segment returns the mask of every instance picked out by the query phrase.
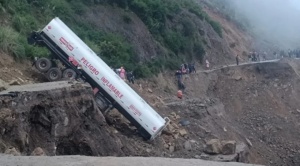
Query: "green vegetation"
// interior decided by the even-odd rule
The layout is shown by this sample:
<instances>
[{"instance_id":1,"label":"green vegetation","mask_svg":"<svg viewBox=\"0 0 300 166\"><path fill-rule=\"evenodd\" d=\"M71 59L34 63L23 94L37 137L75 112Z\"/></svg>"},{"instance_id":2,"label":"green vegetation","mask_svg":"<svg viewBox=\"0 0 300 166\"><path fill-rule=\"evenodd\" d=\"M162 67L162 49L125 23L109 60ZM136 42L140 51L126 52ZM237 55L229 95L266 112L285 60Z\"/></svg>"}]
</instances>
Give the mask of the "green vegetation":
<instances>
[{"instance_id":1,"label":"green vegetation","mask_svg":"<svg viewBox=\"0 0 300 166\"><path fill-rule=\"evenodd\" d=\"M0 46L3 51L13 55L18 59L29 58L36 56L47 56L48 52L45 48L36 47L28 45L26 38L31 31L41 29L53 18L58 16L81 38L98 54L111 66L116 67L123 65L129 70L134 70L136 75L140 77L150 76L162 69L176 69L182 61L188 61L197 59L202 61L205 51L203 45L207 43L202 37L203 33L199 35L198 30L193 20L186 15L183 16L176 25L169 23L179 14L185 10L204 21L207 21L218 34L222 37L222 28L218 23L210 19L206 13L194 1L186 0L89 0L0 0L0 13L7 15L13 28L7 27L1 27L0 32ZM89 7L100 4L118 6L125 10L135 12L146 25L157 41L166 48L167 52L163 55L148 61L139 62L139 56L134 54L132 47L123 37L117 34L104 33L98 30L93 26L78 17L88 11ZM123 21L129 25L132 21L130 15L124 14Z\"/></svg>"},{"instance_id":2,"label":"green vegetation","mask_svg":"<svg viewBox=\"0 0 300 166\"><path fill-rule=\"evenodd\" d=\"M24 57L25 55L25 48L19 43L20 39L19 38L19 34L15 31L9 27L0 27L0 47L3 51L11 54L17 58L19 59Z\"/></svg>"}]
</instances>

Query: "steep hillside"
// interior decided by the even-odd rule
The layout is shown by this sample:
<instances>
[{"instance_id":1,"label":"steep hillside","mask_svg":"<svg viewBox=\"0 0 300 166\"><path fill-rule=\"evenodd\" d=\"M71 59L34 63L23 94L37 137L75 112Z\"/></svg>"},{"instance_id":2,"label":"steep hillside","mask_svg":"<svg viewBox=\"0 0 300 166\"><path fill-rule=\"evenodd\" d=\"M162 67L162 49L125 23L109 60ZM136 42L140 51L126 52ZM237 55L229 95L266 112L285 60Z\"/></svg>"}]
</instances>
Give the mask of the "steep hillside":
<instances>
[{"instance_id":1,"label":"steep hillside","mask_svg":"<svg viewBox=\"0 0 300 166\"><path fill-rule=\"evenodd\" d=\"M0 119L5 134L7 128L17 132L11 132L9 136L1 134L1 152L15 148L23 155L30 155L37 145L42 147L47 155L87 155L148 156L180 158L199 158L208 160L245 162L276 166L284 165L295 166L300 165L299 138L299 82L300 64L298 60L286 60L249 64L238 66L225 66L235 62L235 55L241 55L241 61L247 61L246 54L256 46L255 40L238 24L202 0L189 1L185 0L86 0L44 0L38 1L0 0L0 79L13 84L26 84L46 81L31 66L29 59L35 56L48 56L49 52L42 48L29 46L26 41L26 37L31 31L43 28L53 17L58 16L86 42L106 63L115 68L124 65L126 69L135 71L136 76L144 79L137 79L135 84L129 84L139 94L161 115L170 117L172 122L155 142L145 142L138 134L136 129L116 110L112 110L104 118L97 108L89 107L90 112L82 113L82 101L89 100L84 104L94 103L91 90L84 89L79 96L58 91L48 92L53 98L35 98L31 106L38 102L45 107L59 109L54 103L58 103L81 123L69 123L75 126L69 130L64 119L59 119L55 111L37 111L30 106L15 112L15 101L6 96L1 98L0 104L14 111L0 111L4 114ZM182 77L186 87L181 100L176 97L177 81L174 77L174 71L183 62L196 62L197 72ZM233 143L235 152L229 155L221 151L222 147L217 147L216 155L206 151L210 141ZM204 70L203 63L206 59L210 61L212 70ZM61 133L57 136L55 125L59 122ZM58 152L51 151L56 143L60 143ZM23 135L31 132L30 144L25 141L28 137ZM68 94L68 98L60 101L58 96L63 96ZM21 98L21 105L28 102L27 98ZM93 120L94 114L101 115L100 124L96 116ZM20 128L24 122L31 127ZM76 100L76 107L68 103ZM41 132L44 127L47 131L46 135ZM67 116L60 110L63 117ZM97 137L101 132L103 137ZM12 141L11 137L18 138ZM113 145L109 147L111 140Z\"/></svg>"},{"instance_id":2,"label":"steep hillside","mask_svg":"<svg viewBox=\"0 0 300 166\"><path fill-rule=\"evenodd\" d=\"M204 59L208 59L213 66L231 62L236 53L241 53L248 49L243 47L236 49L240 45L247 46L243 42L248 39L242 39L238 41L234 41L236 37L230 38L232 31L223 28L215 19L219 19L206 10L203 10L200 4L185 0L179 1L172 0L162 1L133 0L123 1L83 1L79 0L65 1L59 1L55 0L47 1L19 1L15 0L11 1L4 0L0 2L2 17L0 18L2 26L0 30L0 44L4 52L12 55L18 59L31 58L37 56L46 56L49 54L47 50L27 45L26 38L31 31L41 29L55 16L59 17L69 26L98 54L111 66L116 68L123 65L129 70L134 70L137 77L146 77L157 73L163 69L177 69L182 62L202 64Z\"/></svg>"},{"instance_id":3,"label":"steep hillside","mask_svg":"<svg viewBox=\"0 0 300 166\"><path fill-rule=\"evenodd\" d=\"M185 83L187 87L183 101L175 98L176 87L173 80L163 79L168 77L167 74L157 78L154 83L160 87L153 92L162 97L164 103L157 104L157 108L165 114L172 115L174 111L181 118L177 121L183 120L187 120L191 123L186 127L189 133L189 139L194 140L200 144L193 147L194 154L199 154L202 145L208 140L212 138L231 139L248 144L250 151L250 155L248 161L252 163L268 165L299 165L299 128L299 124L298 120L300 115L299 106L299 71L300 61L285 61L254 64L225 68L211 72L202 72L197 74L193 74L185 77ZM174 95L170 95L165 87L170 87ZM144 95L145 98L149 98L149 95Z\"/></svg>"}]
</instances>

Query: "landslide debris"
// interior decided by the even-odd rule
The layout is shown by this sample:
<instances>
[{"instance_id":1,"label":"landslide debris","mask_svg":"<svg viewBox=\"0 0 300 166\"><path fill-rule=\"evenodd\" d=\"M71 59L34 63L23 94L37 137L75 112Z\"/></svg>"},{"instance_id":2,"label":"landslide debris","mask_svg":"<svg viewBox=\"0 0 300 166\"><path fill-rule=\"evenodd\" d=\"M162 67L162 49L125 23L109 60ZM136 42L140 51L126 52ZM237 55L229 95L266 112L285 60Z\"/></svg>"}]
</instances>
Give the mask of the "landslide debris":
<instances>
[{"instance_id":1,"label":"landslide debris","mask_svg":"<svg viewBox=\"0 0 300 166\"><path fill-rule=\"evenodd\" d=\"M71 83L65 82L55 82L51 83L13 87L9 88L8 91L1 92L0 99L0 129L1 133L0 140L2 146L7 148L0 148L2 153L10 149L14 149L24 155L29 155L33 152L34 154L59 155L79 155L107 156L124 155L121 149L122 147L119 139L109 132L105 119L101 112L97 108L93 99L93 94L90 87L84 84ZM8 93L9 91L14 93Z\"/></svg>"}]
</instances>

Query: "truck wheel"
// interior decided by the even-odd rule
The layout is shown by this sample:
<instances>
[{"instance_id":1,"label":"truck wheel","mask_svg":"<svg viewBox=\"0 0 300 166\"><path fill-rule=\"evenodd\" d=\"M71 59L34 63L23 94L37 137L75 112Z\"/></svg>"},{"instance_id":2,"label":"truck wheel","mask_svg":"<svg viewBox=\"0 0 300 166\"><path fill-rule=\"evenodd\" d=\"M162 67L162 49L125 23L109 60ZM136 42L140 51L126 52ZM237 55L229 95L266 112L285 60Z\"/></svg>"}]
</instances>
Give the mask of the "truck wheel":
<instances>
[{"instance_id":1,"label":"truck wheel","mask_svg":"<svg viewBox=\"0 0 300 166\"><path fill-rule=\"evenodd\" d=\"M77 75L75 71L71 69L67 68L69 69L65 69L62 74L62 77L65 78L71 79L75 79Z\"/></svg>"},{"instance_id":2,"label":"truck wheel","mask_svg":"<svg viewBox=\"0 0 300 166\"><path fill-rule=\"evenodd\" d=\"M49 59L45 58L41 58L39 59L35 62L35 66L38 71L42 72L46 72L51 68L52 64L52 63Z\"/></svg>"},{"instance_id":3,"label":"truck wheel","mask_svg":"<svg viewBox=\"0 0 300 166\"><path fill-rule=\"evenodd\" d=\"M57 81L61 79L62 75L62 71L58 68L52 68L50 69L49 69L46 75L49 81Z\"/></svg>"}]
</instances>

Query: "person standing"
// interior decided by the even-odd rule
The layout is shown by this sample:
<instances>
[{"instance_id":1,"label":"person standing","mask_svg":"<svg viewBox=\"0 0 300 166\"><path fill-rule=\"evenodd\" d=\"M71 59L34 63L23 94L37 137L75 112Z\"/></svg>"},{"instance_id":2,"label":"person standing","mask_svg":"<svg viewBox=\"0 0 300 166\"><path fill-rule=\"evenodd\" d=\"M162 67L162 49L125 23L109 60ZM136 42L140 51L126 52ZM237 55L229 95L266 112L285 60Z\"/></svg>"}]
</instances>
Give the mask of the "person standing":
<instances>
[{"instance_id":1,"label":"person standing","mask_svg":"<svg viewBox=\"0 0 300 166\"><path fill-rule=\"evenodd\" d=\"M236 55L236 64L239 65L239 55Z\"/></svg>"},{"instance_id":2,"label":"person standing","mask_svg":"<svg viewBox=\"0 0 300 166\"><path fill-rule=\"evenodd\" d=\"M126 72L124 68L122 67L124 66L121 66L119 74L119 75L125 82L125 74Z\"/></svg>"},{"instance_id":3,"label":"person standing","mask_svg":"<svg viewBox=\"0 0 300 166\"><path fill-rule=\"evenodd\" d=\"M131 71L126 74L127 78L127 79L129 82L130 83L134 84L134 78L133 71Z\"/></svg>"}]
</instances>

